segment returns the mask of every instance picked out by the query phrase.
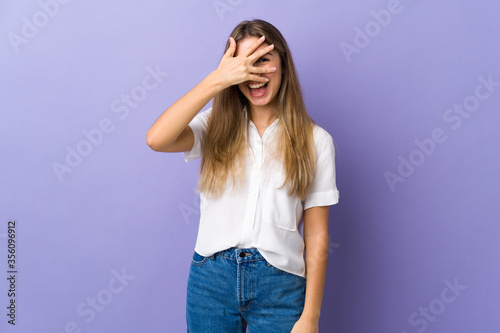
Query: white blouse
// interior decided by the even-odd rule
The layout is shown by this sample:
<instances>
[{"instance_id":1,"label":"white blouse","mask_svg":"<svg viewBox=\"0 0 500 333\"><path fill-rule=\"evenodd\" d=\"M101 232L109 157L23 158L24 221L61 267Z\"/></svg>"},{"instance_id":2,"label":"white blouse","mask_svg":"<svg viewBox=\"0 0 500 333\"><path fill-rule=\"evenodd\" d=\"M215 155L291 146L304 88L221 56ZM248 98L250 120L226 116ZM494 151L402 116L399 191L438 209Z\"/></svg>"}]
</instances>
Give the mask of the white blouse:
<instances>
[{"instance_id":1,"label":"white blouse","mask_svg":"<svg viewBox=\"0 0 500 333\"><path fill-rule=\"evenodd\" d=\"M265 131L261 138L254 123L250 119L249 126L249 135L250 149L248 150L245 183L244 187L236 187L232 192L232 185L228 185L222 196L211 200L200 192L200 219L195 251L203 256L210 256L217 252L233 247L255 247L269 263L277 268L290 273L305 277L304 243L302 235L303 219L303 211L311 207L332 205L338 203L339 197L335 177L335 152L331 135L318 125L314 125L313 133L317 163L311 190L303 202L299 198L287 196L287 186L279 189L285 176L283 167L267 157L272 150L279 119L276 119ZM189 124L194 134L194 144L191 150L184 152L184 160L188 162L201 157L208 120L212 107L197 114Z\"/></svg>"}]
</instances>

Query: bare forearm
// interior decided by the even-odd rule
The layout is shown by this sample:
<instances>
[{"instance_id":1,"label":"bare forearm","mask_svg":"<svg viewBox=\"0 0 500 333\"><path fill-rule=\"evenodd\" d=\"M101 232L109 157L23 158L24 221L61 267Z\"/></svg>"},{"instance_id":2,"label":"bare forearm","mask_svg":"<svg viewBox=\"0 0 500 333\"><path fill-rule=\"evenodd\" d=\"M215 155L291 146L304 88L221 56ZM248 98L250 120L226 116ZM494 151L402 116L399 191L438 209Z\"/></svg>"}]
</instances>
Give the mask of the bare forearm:
<instances>
[{"instance_id":1,"label":"bare forearm","mask_svg":"<svg viewBox=\"0 0 500 333\"><path fill-rule=\"evenodd\" d=\"M304 238L306 246L305 249L306 273L307 277L306 288L305 303L302 316L306 317L311 320L318 321L320 314L326 276L326 272L328 255L328 247L329 241L327 232L321 232L306 236Z\"/></svg>"},{"instance_id":2,"label":"bare forearm","mask_svg":"<svg viewBox=\"0 0 500 333\"><path fill-rule=\"evenodd\" d=\"M191 90L173 104L166 110L160 116L152 126L147 134L147 141L148 145L157 149L168 145L176 140L189 123L204 106L219 92L224 89L219 76L212 72L207 77Z\"/></svg>"}]
</instances>

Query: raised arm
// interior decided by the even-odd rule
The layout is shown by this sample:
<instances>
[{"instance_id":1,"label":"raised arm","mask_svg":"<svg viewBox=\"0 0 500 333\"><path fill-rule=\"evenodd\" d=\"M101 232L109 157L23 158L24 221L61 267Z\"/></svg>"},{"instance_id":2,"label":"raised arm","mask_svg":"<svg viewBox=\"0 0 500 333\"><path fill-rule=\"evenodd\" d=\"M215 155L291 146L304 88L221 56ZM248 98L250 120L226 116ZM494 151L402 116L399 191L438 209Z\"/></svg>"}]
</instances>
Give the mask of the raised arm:
<instances>
[{"instance_id":1,"label":"raised arm","mask_svg":"<svg viewBox=\"0 0 500 333\"><path fill-rule=\"evenodd\" d=\"M230 37L230 46L222 58L218 68L212 72L195 87L164 111L148 131L146 140L149 147L155 151L164 152L179 152L191 150L194 143L194 136L192 131L188 125L200 110L219 92L226 88L249 80L257 82L267 82L269 79L256 75L260 73L268 73L274 70L262 67L254 67L253 63L272 49L273 44L257 52L254 52L264 40L264 38L260 38L237 57L233 57L236 50L236 43L234 39Z\"/></svg>"}]
</instances>

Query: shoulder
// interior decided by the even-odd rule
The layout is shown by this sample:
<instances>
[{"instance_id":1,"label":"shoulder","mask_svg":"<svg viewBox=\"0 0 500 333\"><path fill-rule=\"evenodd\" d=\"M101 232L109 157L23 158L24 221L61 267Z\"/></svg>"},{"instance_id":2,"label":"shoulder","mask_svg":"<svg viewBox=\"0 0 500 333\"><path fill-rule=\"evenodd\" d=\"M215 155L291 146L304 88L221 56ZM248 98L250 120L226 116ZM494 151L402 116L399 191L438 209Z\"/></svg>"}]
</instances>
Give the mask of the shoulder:
<instances>
[{"instance_id":1,"label":"shoulder","mask_svg":"<svg viewBox=\"0 0 500 333\"><path fill-rule=\"evenodd\" d=\"M197 116L198 117L199 117L205 120L208 119L212 111L212 107L209 107L209 108L205 110L198 113Z\"/></svg>"},{"instance_id":2,"label":"shoulder","mask_svg":"<svg viewBox=\"0 0 500 333\"><path fill-rule=\"evenodd\" d=\"M208 120L211 113L212 108L211 107L208 109L200 112L190 121L189 125L191 128L202 127L207 127L208 123Z\"/></svg>"},{"instance_id":3,"label":"shoulder","mask_svg":"<svg viewBox=\"0 0 500 333\"><path fill-rule=\"evenodd\" d=\"M316 149L319 153L331 145L333 145L333 139L329 132L320 126L316 124L313 124L313 137Z\"/></svg>"}]
</instances>

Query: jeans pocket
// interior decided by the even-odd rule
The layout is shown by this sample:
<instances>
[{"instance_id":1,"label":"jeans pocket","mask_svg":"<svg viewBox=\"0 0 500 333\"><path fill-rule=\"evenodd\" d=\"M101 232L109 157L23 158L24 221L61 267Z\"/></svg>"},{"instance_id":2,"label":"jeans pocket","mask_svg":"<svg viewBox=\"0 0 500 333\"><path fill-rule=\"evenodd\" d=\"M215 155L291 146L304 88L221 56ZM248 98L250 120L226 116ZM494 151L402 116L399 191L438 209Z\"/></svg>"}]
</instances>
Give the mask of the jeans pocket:
<instances>
[{"instance_id":1,"label":"jeans pocket","mask_svg":"<svg viewBox=\"0 0 500 333\"><path fill-rule=\"evenodd\" d=\"M198 266L202 266L209 258L210 257L206 257L199 254L195 251L194 252L192 258L192 264Z\"/></svg>"},{"instance_id":2,"label":"jeans pocket","mask_svg":"<svg viewBox=\"0 0 500 333\"><path fill-rule=\"evenodd\" d=\"M271 264L266 260L266 262L267 266L271 267L276 273L283 275L294 275L294 274L287 272L278 268Z\"/></svg>"}]
</instances>

